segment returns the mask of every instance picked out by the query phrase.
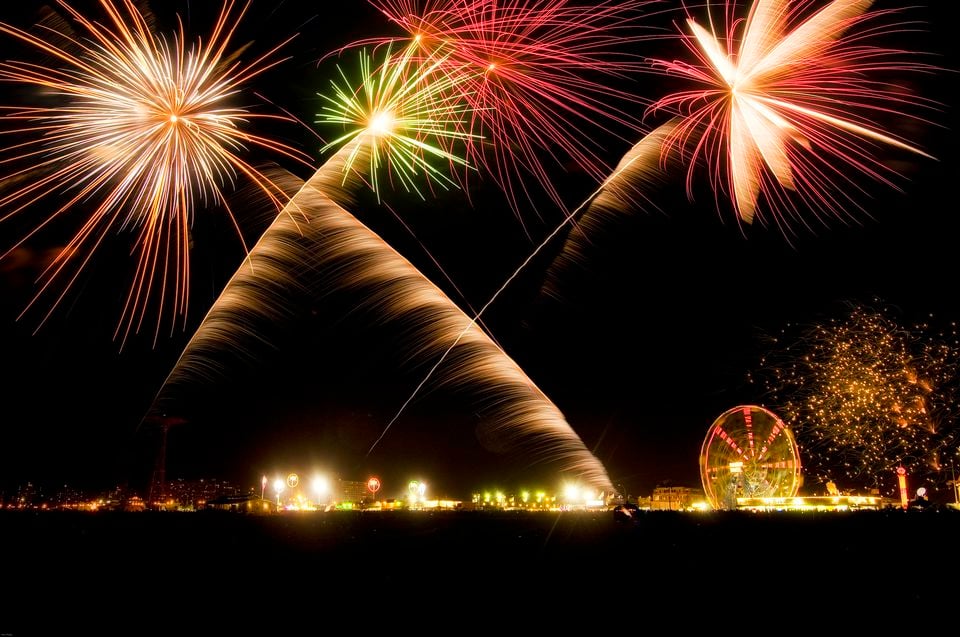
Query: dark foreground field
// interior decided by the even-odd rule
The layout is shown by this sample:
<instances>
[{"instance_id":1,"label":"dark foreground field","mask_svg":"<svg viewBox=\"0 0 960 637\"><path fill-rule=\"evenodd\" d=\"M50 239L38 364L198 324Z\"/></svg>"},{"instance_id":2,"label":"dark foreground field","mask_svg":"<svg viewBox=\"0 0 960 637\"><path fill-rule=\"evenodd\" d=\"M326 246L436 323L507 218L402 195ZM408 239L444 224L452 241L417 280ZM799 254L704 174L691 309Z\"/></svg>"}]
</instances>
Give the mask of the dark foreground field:
<instances>
[{"instance_id":1,"label":"dark foreground field","mask_svg":"<svg viewBox=\"0 0 960 637\"><path fill-rule=\"evenodd\" d=\"M223 513L0 513L0 537L3 548L0 632L24 635L46 632L52 622L79 622L77 630L55 634L143 633L145 627L169 634L193 634L190 629L159 631L160 626L195 626L205 619L227 627L269 617L276 634L296 634L295 626L340 625L341 618L355 623L445 620L532 625L542 620L589 619L610 626L661 617L673 622L706 622L757 628L761 618L784 617L790 626L813 613L844 618L885 616L916 617L921 623L951 617L960 601L959 512L885 512L777 514L690 514L651 512L630 523L616 522L611 513L324 513L263 516Z\"/></svg>"}]
</instances>

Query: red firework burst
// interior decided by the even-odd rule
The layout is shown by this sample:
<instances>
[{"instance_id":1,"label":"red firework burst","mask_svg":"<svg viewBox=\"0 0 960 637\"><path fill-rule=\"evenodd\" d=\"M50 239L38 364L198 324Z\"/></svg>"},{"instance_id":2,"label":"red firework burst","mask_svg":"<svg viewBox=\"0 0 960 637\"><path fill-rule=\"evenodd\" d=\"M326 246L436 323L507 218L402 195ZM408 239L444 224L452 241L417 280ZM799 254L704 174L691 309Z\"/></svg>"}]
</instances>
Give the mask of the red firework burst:
<instances>
[{"instance_id":1,"label":"red firework burst","mask_svg":"<svg viewBox=\"0 0 960 637\"><path fill-rule=\"evenodd\" d=\"M441 48L447 56L446 73L455 73L472 113L471 129L486 141L472 146L469 157L472 164L483 168L507 195L512 208L519 213L521 201L532 201L534 182L563 208L560 197L548 173L547 164L571 162L599 181L609 171L600 157L595 135L598 128L607 130L621 125L636 130L636 122L627 114L611 106L614 101L639 99L598 81L640 69L639 63L623 47L651 35L639 27L650 0L604 0L587 7L562 0L509 1L487 0L369 0L430 54Z\"/></svg>"},{"instance_id":2,"label":"red firework burst","mask_svg":"<svg viewBox=\"0 0 960 637\"><path fill-rule=\"evenodd\" d=\"M876 148L884 144L927 156L922 151L893 134L881 130L876 122L893 116L918 118L909 111L932 105L887 79L891 73L932 70L907 51L876 46L877 38L912 27L898 18L895 10L870 10L872 0L755 0L745 21L736 17L737 2L725 2L725 34L717 36L710 18L707 28L691 16L686 20L689 33L683 39L696 61L654 61L661 70L693 81L701 87L679 92L660 99L651 108L680 112L682 119L667 142L691 152L687 183L690 191L697 159L703 158L708 165L714 190L729 193L738 218L747 224L764 212L757 204L762 193L770 219L785 229L790 219L804 220L803 214L845 216L856 203L849 193L856 189L859 174L892 186L895 173L882 162Z\"/></svg>"}]
</instances>

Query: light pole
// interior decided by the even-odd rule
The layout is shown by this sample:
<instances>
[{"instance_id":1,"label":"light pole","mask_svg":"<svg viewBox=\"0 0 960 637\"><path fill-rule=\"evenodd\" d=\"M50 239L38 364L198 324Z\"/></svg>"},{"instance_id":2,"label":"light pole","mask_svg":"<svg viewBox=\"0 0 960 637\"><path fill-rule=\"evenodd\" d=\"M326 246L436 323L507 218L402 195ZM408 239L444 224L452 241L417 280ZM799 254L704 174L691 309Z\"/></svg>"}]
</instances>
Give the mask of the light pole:
<instances>
[{"instance_id":1,"label":"light pole","mask_svg":"<svg viewBox=\"0 0 960 637\"><path fill-rule=\"evenodd\" d=\"M328 479L322 476L316 476L313 480L313 489L316 495L318 508L321 505L326 505L328 501L328 497L330 490L330 485Z\"/></svg>"},{"instance_id":2,"label":"light pole","mask_svg":"<svg viewBox=\"0 0 960 637\"><path fill-rule=\"evenodd\" d=\"M957 482L954 467L954 461L955 460L951 459L951 485L952 483L955 499L954 504L960 505L960 486Z\"/></svg>"},{"instance_id":3,"label":"light pole","mask_svg":"<svg viewBox=\"0 0 960 637\"><path fill-rule=\"evenodd\" d=\"M276 479L273 485L277 498L277 506L279 511L281 504L280 494L283 492L285 485L285 481L281 479Z\"/></svg>"}]
</instances>

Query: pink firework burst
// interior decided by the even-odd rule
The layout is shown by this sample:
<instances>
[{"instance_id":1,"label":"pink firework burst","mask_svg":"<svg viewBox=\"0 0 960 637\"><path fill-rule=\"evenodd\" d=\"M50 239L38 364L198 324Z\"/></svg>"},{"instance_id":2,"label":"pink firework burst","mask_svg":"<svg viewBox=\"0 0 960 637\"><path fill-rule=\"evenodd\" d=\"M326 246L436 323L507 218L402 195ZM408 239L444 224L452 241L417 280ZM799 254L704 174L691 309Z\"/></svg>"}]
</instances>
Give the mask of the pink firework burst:
<instances>
[{"instance_id":1,"label":"pink firework burst","mask_svg":"<svg viewBox=\"0 0 960 637\"><path fill-rule=\"evenodd\" d=\"M595 132L621 126L636 130L636 122L627 114L611 106L617 101L638 99L599 81L640 69L637 59L624 50L626 45L651 35L639 27L650 0L606 0L586 6L563 0L369 0L429 55L442 48L447 57L445 72L458 74L460 89L471 107L471 130L485 141L470 148L470 163L483 168L507 195L512 208L519 213L521 200L533 201L532 181L563 208L563 203L548 173L547 164L570 162L600 181L608 170L600 156Z\"/></svg>"},{"instance_id":2,"label":"pink firework burst","mask_svg":"<svg viewBox=\"0 0 960 637\"><path fill-rule=\"evenodd\" d=\"M933 70L908 51L877 46L878 38L913 27L897 18L898 11L870 9L873 0L755 0L745 20L735 17L737 2L725 4L725 33L717 36L711 19L705 25L688 16L684 41L696 61L653 61L657 67L701 86L667 96L650 107L679 112L682 118L665 146L681 147L690 153L687 186L690 193L697 159L705 159L714 191L729 193L738 219L748 224L766 214L783 229L808 211L822 220L827 216L843 217L855 202L851 195L862 175L894 187L894 173L876 153L884 144L921 155L930 156L875 122L898 117L920 118L911 110L933 106L887 78L892 74ZM766 205L759 207L761 194Z\"/></svg>"}]
</instances>

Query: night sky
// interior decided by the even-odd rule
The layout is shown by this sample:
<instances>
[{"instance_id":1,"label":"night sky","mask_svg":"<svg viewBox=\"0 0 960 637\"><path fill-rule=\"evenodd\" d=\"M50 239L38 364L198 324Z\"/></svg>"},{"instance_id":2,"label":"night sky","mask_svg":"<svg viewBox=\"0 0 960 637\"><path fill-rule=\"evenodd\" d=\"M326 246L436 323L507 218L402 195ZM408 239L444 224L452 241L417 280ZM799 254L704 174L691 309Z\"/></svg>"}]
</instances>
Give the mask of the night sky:
<instances>
[{"instance_id":1,"label":"night sky","mask_svg":"<svg viewBox=\"0 0 960 637\"><path fill-rule=\"evenodd\" d=\"M486 321L496 338L556 404L607 468L613 482L632 494L645 494L662 481L699 487L697 456L711 420L736 404L766 402L758 387L746 381L765 351L765 337L789 325L839 316L846 302L882 302L898 308L906 324L933 315L935 323L960 320L956 281L960 124L951 96L960 88L955 70L927 77L911 76L919 93L944 105L924 114L932 123L883 122L939 158L936 162L882 147L878 151L903 174L898 190L867 182L857 223L828 222L809 229L797 225L789 241L778 227L738 226L726 198L717 203L703 182L688 201L681 181L656 201L661 209L633 214L596 236L584 268L566 273L558 300L540 292L546 270L562 243L552 243L491 310ZM169 433L168 477L223 477L245 486L259 483L260 474L319 468L356 480L377 472L388 491L413 478L425 479L440 494L463 497L479 487L557 486L555 476L521 458L486 452L475 437L476 406L449 389L428 387L370 456L365 452L428 368L396 348L400 327L378 323L378 317L350 312L357 299L335 294L323 310L282 327L277 349L252 368L236 369L217 387L203 388L181 409L189 421ZM48 250L63 240L63 230L53 229L0 263L0 347L6 372L0 388L0 489L28 481L97 487L124 482L141 486L149 475L157 438L144 417L185 342L244 255L227 219L217 210L200 210L193 231L191 307L187 327L152 344L152 331L133 338L123 349L111 336L131 269L124 236L100 252L65 303L35 335L38 313L15 320L31 295L31 279ZM563 217L544 201L520 223L491 184L477 181L468 201L463 192L449 191L425 202L400 192L383 197L414 231L417 241L371 196L352 211L453 297L462 301L425 254L427 248L476 308ZM358 38L397 33L364 2L350 2L337 19L287 3L254 2L232 42L262 52L296 31L301 35L282 51L293 58L253 83L251 88L310 124L336 68L319 57ZM905 39L935 54L927 62L957 69L951 2L930 0L931 7L908 12L930 30ZM217 2L154 2L157 20L166 31L174 28L178 11L188 32L206 36ZM564 198L574 206L592 192L592 181L572 166L552 166ZM275 213L261 202L234 206L248 241L253 242ZM267 131L320 159L321 142L302 126L287 123ZM660 76L640 75L623 85L636 94L659 96L668 85ZM611 165L637 140L596 132ZM1 20L22 26L32 24L41 6L2 7ZM676 42L637 44L638 54L668 57ZM2 57L24 59L35 54L1 36ZM0 225L4 248L15 239L15 224ZM304 179L311 171L289 162L282 166ZM244 98L267 113L272 108L248 92ZM667 27L678 15L651 18L651 24Z\"/></svg>"}]
</instances>

